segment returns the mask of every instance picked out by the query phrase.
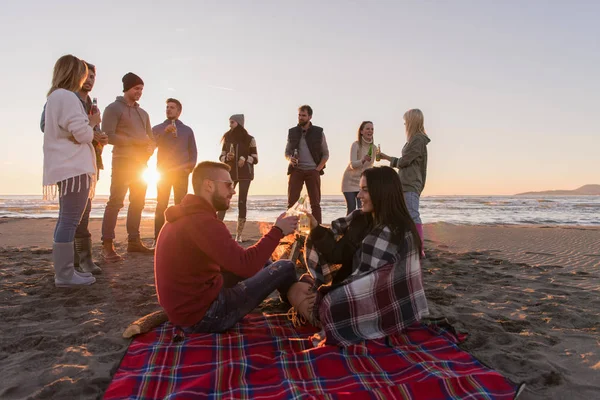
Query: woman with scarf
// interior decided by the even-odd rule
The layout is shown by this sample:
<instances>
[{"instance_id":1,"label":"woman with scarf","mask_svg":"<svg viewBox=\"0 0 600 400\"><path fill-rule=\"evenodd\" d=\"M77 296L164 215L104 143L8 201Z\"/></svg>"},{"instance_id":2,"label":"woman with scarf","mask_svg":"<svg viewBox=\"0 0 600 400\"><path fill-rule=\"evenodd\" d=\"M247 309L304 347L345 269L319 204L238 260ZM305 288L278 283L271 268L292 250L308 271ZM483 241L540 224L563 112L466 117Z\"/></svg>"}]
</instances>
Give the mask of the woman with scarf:
<instances>
[{"instance_id":1,"label":"woman with scarf","mask_svg":"<svg viewBox=\"0 0 600 400\"><path fill-rule=\"evenodd\" d=\"M249 135L244 126L245 119L243 114L235 114L230 117L229 122L230 130L223 135L222 140L222 151L219 159L231 167L230 175L234 183L234 189L239 183L238 202L238 217L235 240L239 242L243 242L242 233L245 225L247 212L247 200L250 184L254 177L254 165L258 164L258 159L256 142L253 136ZM225 216L225 211L218 213L219 220L223 220Z\"/></svg>"},{"instance_id":2,"label":"woman with scarf","mask_svg":"<svg viewBox=\"0 0 600 400\"><path fill-rule=\"evenodd\" d=\"M74 269L74 242L75 232L90 198L93 197L97 174L96 155L92 142L94 138L93 126L97 125L102 121L99 113L88 116L76 92L80 90L87 77L88 68L85 62L71 55L65 55L56 62L53 73L52 85L48 93L45 114L44 142L43 147L44 158L43 181L45 199L59 198L59 214L54 233L53 254L56 287L71 287L91 285L96 281L90 272L79 272Z\"/></svg>"}]
</instances>

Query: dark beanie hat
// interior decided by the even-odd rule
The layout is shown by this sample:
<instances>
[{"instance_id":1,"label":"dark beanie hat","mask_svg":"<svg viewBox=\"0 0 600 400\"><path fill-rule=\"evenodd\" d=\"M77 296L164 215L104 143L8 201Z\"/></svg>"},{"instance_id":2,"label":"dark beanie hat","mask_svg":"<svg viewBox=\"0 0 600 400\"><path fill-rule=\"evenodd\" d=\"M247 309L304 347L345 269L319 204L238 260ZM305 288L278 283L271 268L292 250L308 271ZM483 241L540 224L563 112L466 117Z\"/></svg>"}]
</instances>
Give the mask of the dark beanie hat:
<instances>
[{"instance_id":1,"label":"dark beanie hat","mask_svg":"<svg viewBox=\"0 0 600 400\"><path fill-rule=\"evenodd\" d=\"M132 72L128 72L130 73L125 74L122 79L123 85L123 92L127 91L133 87L140 84L144 84L143 80L138 76Z\"/></svg>"}]
</instances>

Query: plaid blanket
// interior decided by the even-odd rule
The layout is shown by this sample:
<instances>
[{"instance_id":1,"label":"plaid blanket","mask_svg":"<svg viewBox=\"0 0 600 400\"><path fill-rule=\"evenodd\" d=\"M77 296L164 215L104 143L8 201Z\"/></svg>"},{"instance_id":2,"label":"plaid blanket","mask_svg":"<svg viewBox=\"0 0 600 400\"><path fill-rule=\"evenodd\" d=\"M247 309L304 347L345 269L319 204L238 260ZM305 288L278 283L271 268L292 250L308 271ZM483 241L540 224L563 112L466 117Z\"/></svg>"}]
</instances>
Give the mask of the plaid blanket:
<instances>
[{"instance_id":1,"label":"plaid blanket","mask_svg":"<svg viewBox=\"0 0 600 400\"><path fill-rule=\"evenodd\" d=\"M328 285L337 268L325 259L310 239L306 243L305 254L307 267L315 282L318 292L315 308L324 330L325 344L347 345L367 339L374 339L400 332L429 313L423 285L419 254L413 243L413 238L410 232L406 233L403 244L392 239L392 233L388 226L374 228L364 239L355 257L355 272L337 286ZM336 235L343 235L361 211L357 210L346 217L332 222L331 231Z\"/></svg>"},{"instance_id":2,"label":"plaid blanket","mask_svg":"<svg viewBox=\"0 0 600 400\"><path fill-rule=\"evenodd\" d=\"M514 399L518 387L496 372L484 366L456 345L462 339L449 326L416 324L405 330L403 334L342 348L331 346L313 348L307 337L312 331L307 330L297 331L283 314L267 316L251 314L226 334L193 334L178 342L173 341L174 328L168 323L133 340L104 396L105 400L122 399L290 399L295 398L318 399Z\"/></svg>"}]
</instances>

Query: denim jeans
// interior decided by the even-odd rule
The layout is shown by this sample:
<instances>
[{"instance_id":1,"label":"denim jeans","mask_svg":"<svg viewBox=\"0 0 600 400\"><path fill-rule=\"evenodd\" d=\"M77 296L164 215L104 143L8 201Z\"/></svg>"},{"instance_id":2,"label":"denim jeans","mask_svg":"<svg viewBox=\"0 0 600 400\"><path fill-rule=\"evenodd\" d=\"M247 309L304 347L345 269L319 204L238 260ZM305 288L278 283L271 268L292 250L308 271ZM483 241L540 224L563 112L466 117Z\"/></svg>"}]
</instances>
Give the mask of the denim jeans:
<instances>
[{"instance_id":1,"label":"denim jeans","mask_svg":"<svg viewBox=\"0 0 600 400\"><path fill-rule=\"evenodd\" d=\"M138 160L119 157L113 159L110 192L109 200L105 209L102 226L102 241L115 239L115 229L120 209L124 206L124 199L129 189L129 204L126 224L129 242L140 237L140 231L141 215L145 205L145 200L147 185L143 179L142 175L147 166L147 162L142 162Z\"/></svg>"},{"instance_id":2,"label":"denim jeans","mask_svg":"<svg viewBox=\"0 0 600 400\"><path fill-rule=\"evenodd\" d=\"M406 205L410 215L413 220L415 224L422 224L420 216L419 209L420 197L418 193L414 192L403 192Z\"/></svg>"},{"instance_id":3,"label":"denim jeans","mask_svg":"<svg viewBox=\"0 0 600 400\"><path fill-rule=\"evenodd\" d=\"M231 328L245 316L253 310L276 289L284 296L293 283L297 282L294 262L288 260L280 260L265 267L251 278L241 281L231 288L223 287L216 298L210 306L202 320L193 326L183 330L187 333L218 333L223 332Z\"/></svg>"},{"instance_id":4,"label":"denim jeans","mask_svg":"<svg viewBox=\"0 0 600 400\"><path fill-rule=\"evenodd\" d=\"M343 194L345 198L347 206L347 215L351 214L350 213L358 208L361 208L362 206L360 199L358 199L358 192L343 192Z\"/></svg>"},{"instance_id":5,"label":"denim jeans","mask_svg":"<svg viewBox=\"0 0 600 400\"><path fill-rule=\"evenodd\" d=\"M189 173L182 171L163 172L157 186L157 203L155 213L155 240L164 224L165 219L164 212L167 209L172 189L174 196L174 204L180 204L183 198L188 192Z\"/></svg>"},{"instance_id":6,"label":"denim jeans","mask_svg":"<svg viewBox=\"0 0 600 400\"><path fill-rule=\"evenodd\" d=\"M75 238L87 238L92 237L88 227L89 225L89 219L90 217L92 200L88 198L88 201L82 216L79 224L77 227L75 234Z\"/></svg>"},{"instance_id":7,"label":"denim jeans","mask_svg":"<svg viewBox=\"0 0 600 400\"><path fill-rule=\"evenodd\" d=\"M73 242L75 237L75 233L80 222L87 204L88 204L89 188L83 186L77 191L71 191L66 193L59 197L59 215L54 232L54 242L59 243L66 243ZM80 177L75 177L66 181L68 188L72 179L77 179ZM63 183L58 183L59 192ZM84 175L80 178L83 179Z\"/></svg>"}]
</instances>

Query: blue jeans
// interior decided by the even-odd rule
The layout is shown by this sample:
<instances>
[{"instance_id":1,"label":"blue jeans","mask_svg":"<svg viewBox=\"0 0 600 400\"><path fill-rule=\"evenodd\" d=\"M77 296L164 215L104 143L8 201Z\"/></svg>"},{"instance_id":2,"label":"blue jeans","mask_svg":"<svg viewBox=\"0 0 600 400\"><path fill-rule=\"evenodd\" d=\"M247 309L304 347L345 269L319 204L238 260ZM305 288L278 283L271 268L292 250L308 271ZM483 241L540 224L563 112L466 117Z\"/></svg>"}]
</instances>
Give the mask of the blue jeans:
<instances>
[{"instance_id":1,"label":"blue jeans","mask_svg":"<svg viewBox=\"0 0 600 400\"><path fill-rule=\"evenodd\" d=\"M297 281L294 263L289 260L280 260L265 267L251 278L241 281L231 288L223 287L216 298L210 306L202 320L193 326L183 330L187 333L219 333L230 329L246 315L256 308L264 299L277 289L284 298L291 285Z\"/></svg>"},{"instance_id":2,"label":"blue jeans","mask_svg":"<svg viewBox=\"0 0 600 400\"><path fill-rule=\"evenodd\" d=\"M420 216L419 209L420 197L418 193L414 192L403 192L406 205L410 215L413 220L415 224L422 224Z\"/></svg>"},{"instance_id":3,"label":"blue jeans","mask_svg":"<svg viewBox=\"0 0 600 400\"><path fill-rule=\"evenodd\" d=\"M59 197L59 214L54 233L54 242L59 243L68 243L74 241L76 231L88 202L89 188L82 185L79 191L68 192ZM72 179L78 179L79 177L70 178L65 182L69 188ZM59 191L63 183L58 183Z\"/></svg>"},{"instance_id":4,"label":"blue jeans","mask_svg":"<svg viewBox=\"0 0 600 400\"><path fill-rule=\"evenodd\" d=\"M358 208L360 208L363 206L359 198L358 200L358 192L343 192L343 194L345 198L347 206L347 215L348 215L353 211Z\"/></svg>"},{"instance_id":5,"label":"blue jeans","mask_svg":"<svg viewBox=\"0 0 600 400\"><path fill-rule=\"evenodd\" d=\"M89 225L89 221L91 210L91 199L88 199L88 201L78 226L75 233L75 238L87 238L92 237L88 227Z\"/></svg>"}]
</instances>

